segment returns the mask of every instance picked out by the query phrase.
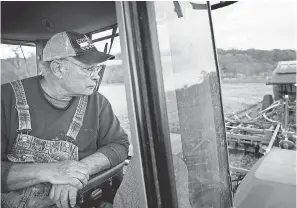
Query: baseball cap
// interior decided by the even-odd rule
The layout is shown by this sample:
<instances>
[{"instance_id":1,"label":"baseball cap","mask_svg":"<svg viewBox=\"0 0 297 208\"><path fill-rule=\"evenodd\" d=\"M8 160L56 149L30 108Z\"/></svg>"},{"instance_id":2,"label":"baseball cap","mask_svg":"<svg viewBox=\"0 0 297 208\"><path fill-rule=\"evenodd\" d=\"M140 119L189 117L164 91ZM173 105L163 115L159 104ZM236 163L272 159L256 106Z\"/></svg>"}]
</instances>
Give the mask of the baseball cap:
<instances>
[{"instance_id":1,"label":"baseball cap","mask_svg":"<svg viewBox=\"0 0 297 208\"><path fill-rule=\"evenodd\" d=\"M43 50L43 61L50 61L55 59L59 59L63 58L72 57L83 63L88 65L105 62L105 61L116 58L112 55L102 52L98 51L94 45L91 39L86 36L76 32L65 31L56 34L51 37L46 44Z\"/></svg>"}]
</instances>

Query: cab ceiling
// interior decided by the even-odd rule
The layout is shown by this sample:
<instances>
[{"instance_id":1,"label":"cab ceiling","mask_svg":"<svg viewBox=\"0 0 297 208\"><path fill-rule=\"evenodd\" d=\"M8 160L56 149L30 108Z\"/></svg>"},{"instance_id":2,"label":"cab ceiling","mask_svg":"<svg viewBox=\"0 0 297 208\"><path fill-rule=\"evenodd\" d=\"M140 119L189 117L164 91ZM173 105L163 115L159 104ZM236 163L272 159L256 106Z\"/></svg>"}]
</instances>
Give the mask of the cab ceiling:
<instances>
[{"instance_id":1,"label":"cab ceiling","mask_svg":"<svg viewBox=\"0 0 297 208\"><path fill-rule=\"evenodd\" d=\"M40 39L47 40L55 33L63 31L74 31L85 34L96 31L116 25L116 21L115 2L94 2L96 1L88 2L89 1L83 2L72 1L66 2L43 2L39 1L33 2L23 2L19 1L17 2L1 2L1 35L2 43L12 42L18 40L28 42L33 42Z\"/></svg>"}]
</instances>

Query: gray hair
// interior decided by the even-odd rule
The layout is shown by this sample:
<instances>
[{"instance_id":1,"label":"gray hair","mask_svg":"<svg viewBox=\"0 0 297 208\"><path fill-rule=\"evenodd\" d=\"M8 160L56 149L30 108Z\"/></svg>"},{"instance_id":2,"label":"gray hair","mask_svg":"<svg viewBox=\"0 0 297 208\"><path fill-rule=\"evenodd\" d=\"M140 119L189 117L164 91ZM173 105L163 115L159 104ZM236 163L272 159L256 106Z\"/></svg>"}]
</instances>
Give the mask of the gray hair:
<instances>
[{"instance_id":1,"label":"gray hair","mask_svg":"<svg viewBox=\"0 0 297 208\"><path fill-rule=\"evenodd\" d=\"M43 61L41 65L41 69L40 70L39 75L43 76L50 72L50 65L52 61Z\"/></svg>"}]
</instances>

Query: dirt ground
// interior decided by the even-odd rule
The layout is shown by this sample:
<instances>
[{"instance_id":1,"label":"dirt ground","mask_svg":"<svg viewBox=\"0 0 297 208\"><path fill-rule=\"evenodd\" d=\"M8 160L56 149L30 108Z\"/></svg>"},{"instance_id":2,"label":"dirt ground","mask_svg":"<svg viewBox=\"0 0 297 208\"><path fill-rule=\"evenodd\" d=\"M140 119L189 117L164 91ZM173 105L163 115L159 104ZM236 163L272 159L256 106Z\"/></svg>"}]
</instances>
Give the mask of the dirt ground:
<instances>
[{"instance_id":1,"label":"dirt ground","mask_svg":"<svg viewBox=\"0 0 297 208\"><path fill-rule=\"evenodd\" d=\"M261 101L262 101L264 95L268 94L272 94L272 86L270 85L265 85L265 83L223 83L222 86L222 93L223 103L224 113L227 114L241 110Z\"/></svg>"}]
</instances>

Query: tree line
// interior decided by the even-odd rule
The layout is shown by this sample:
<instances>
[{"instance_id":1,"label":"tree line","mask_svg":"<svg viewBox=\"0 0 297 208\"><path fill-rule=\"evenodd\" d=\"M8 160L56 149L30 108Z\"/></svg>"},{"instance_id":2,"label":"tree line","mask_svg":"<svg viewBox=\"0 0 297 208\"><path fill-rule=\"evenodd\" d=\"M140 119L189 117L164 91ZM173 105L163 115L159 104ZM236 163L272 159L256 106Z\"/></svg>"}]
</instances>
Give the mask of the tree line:
<instances>
[{"instance_id":1,"label":"tree line","mask_svg":"<svg viewBox=\"0 0 297 208\"><path fill-rule=\"evenodd\" d=\"M296 60L296 51L292 50L282 50L278 49L272 50L259 50L255 49L243 50L235 50L237 49L228 50L218 49L218 57L221 73L222 78L231 77L245 77L266 76L270 74L275 69L278 62L281 61L285 61Z\"/></svg>"},{"instance_id":2,"label":"tree line","mask_svg":"<svg viewBox=\"0 0 297 208\"><path fill-rule=\"evenodd\" d=\"M217 51L222 80L223 79L234 78L264 77L270 74L275 68L279 61L285 61L296 60L296 50L282 50L278 49L270 50L261 50L255 49L243 50L233 49L229 50L219 49ZM36 62L36 57L33 53L25 59L15 51L15 58L1 59L1 84L14 80L37 75ZM103 83L113 84L118 83L124 83L124 71L122 65L107 66L104 74ZM117 54L115 59L121 59L121 54Z\"/></svg>"}]
</instances>

